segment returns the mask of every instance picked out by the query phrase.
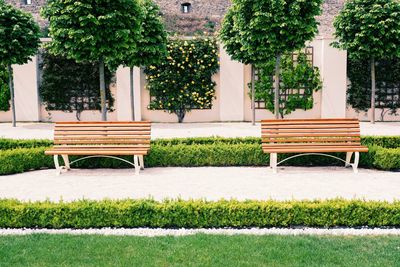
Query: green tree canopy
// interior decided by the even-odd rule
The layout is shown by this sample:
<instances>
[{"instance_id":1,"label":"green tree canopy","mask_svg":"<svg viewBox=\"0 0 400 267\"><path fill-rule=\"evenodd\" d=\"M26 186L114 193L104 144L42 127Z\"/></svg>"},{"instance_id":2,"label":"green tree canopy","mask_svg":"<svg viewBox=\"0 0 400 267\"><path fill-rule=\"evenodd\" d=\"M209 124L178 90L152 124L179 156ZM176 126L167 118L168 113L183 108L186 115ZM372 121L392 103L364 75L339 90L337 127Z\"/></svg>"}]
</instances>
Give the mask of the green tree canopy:
<instances>
[{"instance_id":1,"label":"green tree canopy","mask_svg":"<svg viewBox=\"0 0 400 267\"><path fill-rule=\"evenodd\" d=\"M321 13L321 6L322 0L261 0L257 1L251 0L233 0L233 4L226 16L221 29L220 36L228 52L233 58L238 59L244 63L265 63L278 54L282 54L298 50L304 47L306 41L310 40L316 35L318 23L315 17Z\"/></svg>"},{"instance_id":2,"label":"green tree canopy","mask_svg":"<svg viewBox=\"0 0 400 267\"><path fill-rule=\"evenodd\" d=\"M10 92L13 126L16 127L16 121L14 97L14 93L13 74L11 64L25 64L36 54L40 43L40 29L38 25L34 20L31 14L24 12L9 5L0 0L0 63L6 66L8 71L9 87Z\"/></svg>"},{"instance_id":3,"label":"green tree canopy","mask_svg":"<svg viewBox=\"0 0 400 267\"><path fill-rule=\"evenodd\" d=\"M315 17L321 13L321 4L323 0L233 0L232 5L225 18L220 33L220 38L224 44L225 49L232 58L246 64L264 64L268 62L273 58L276 58L275 71L275 95L274 97L275 115L277 119L279 116L279 101L280 65L281 55L301 49L305 46L305 42L310 40L316 35L318 23Z\"/></svg>"},{"instance_id":4,"label":"green tree canopy","mask_svg":"<svg viewBox=\"0 0 400 267\"><path fill-rule=\"evenodd\" d=\"M49 51L56 55L60 55L78 62L99 62L101 105L102 119L106 120L107 109L106 108L106 94L104 72L104 62L111 67L119 65L122 55L126 55L127 48L133 51L137 48L137 44L141 37L141 25L143 18L143 12L138 0L84 0L80 1L66 0L49 0L48 3L42 11L43 16L49 19L49 36L52 37L52 42L48 46Z\"/></svg>"},{"instance_id":5,"label":"green tree canopy","mask_svg":"<svg viewBox=\"0 0 400 267\"><path fill-rule=\"evenodd\" d=\"M396 58L394 57L400 57L400 2L397 0L348 0L345 5L344 8L334 21L334 25L336 30L335 35L338 41L333 44L335 47L347 50L350 58L359 59L369 59L371 66L371 122L375 122L376 91L375 66L376 60Z\"/></svg>"},{"instance_id":6,"label":"green tree canopy","mask_svg":"<svg viewBox=\"0 0 400 267\"><path fill-rule=\"evenodd\" d=\"M143 9L143 20L141 24L141 36L137 43L137 49L128 49L128 55L123 56L122 60L126 66L132 67L133 66L148 66L153 64L157 64L166 56L167 52L166 44L167 42L167 35L160 14L159 7L151 0L141 0L141 5Z\"/></svg>"}]
</instances>

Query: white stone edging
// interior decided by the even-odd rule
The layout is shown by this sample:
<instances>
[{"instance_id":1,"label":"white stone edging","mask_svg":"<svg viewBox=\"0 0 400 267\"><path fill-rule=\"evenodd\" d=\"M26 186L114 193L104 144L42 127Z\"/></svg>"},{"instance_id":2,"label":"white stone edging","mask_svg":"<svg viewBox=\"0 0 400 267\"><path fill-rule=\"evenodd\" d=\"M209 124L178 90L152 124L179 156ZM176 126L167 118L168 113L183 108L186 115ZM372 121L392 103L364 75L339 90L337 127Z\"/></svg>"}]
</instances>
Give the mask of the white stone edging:
<instances>
[{"instance_id":1,"label":"white stone edging","mask_svg":"<svg viewBox=\"0 0 400 267\"><path fill-rule=\"evenodd\" d=\"M116 236L140 236L147 237L170 236L188 236L197 234L218 235L225 235L229 236L236 235L253 235L257 236L270 235L274 235L297 236L301 235L332 236L380 236L385 235L396 236L400 236L400 228L335 228L331 229L315 228L262 228L240 229L222 228L224 229L162 229L140 228L131 229L119 228L103 228L99 229L0 229L0 236L43 234L57 234L80 235L93 235Z\"/></svg>"}]
</instances>

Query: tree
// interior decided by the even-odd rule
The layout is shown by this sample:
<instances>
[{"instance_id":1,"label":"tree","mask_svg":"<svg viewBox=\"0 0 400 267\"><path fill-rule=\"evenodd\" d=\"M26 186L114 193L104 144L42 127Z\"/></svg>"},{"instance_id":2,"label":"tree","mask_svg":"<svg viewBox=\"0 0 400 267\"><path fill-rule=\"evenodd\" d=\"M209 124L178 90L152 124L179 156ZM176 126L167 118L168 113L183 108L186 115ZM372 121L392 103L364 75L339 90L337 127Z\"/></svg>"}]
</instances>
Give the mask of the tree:
<instances>
[{"instance_id":1,"label":"tree","mask_svg":"<svg viewBox=\"0 0 400 267\"><path fill-rule=\"evenodd\" d=\"M49 0L47 4L42 11L42 15L49 20L49 35L52 39L48 46L49 51L55 55L60 55L78 62L93 62L97 63L99 67L101 106L102 120L107 120L106 96L104 70L106 64L113 67L129 47L132 51L137 48L137 42L141 36L142 9L137 0L85 0L79 1Z\"/></svg>"},{"instance_id":2,"label":"tree","mask_svg":"<svg viewBox=\"0 0 400 267\"><path fill-rule=\"evenodd\" d=\"M160 64L148 66L145 71L148 81L147 89L150 91L151 100L149 108L155 110L163 110L177 115L179 123L183 122L185 115L193 109L207 109L212 107L212 102L215 97L215 83L212 78L219 68L217 43L214 39L208 38L201 39L198 38L190 40L170 40L167 46L168 55Z\"/></svg>"},{"instance_id":3,"label":"tree","mask_svg":"<svg viewBox=\"0 0 400 267\"><path fill-rule=\"evenodd\" d=\"M40 28L31 15L13 7L0 0L0 63L7 66L11 103L12 117L12 123L13 127L16 127L16 118L14 94L13 72L12 65L15 64L25 64L37 53L40 42Z\"/></svg>"},{"instance_id":4,"label":"tree","mask_svg":"<svg viewBox=\"0 0 400 267\"><path fill-rule=\"evenodd\" d=\"M336 30L335 35L338 41L333 44L335 47L347 50L350 58L359 59L369 59L371 68L371 122L375 123L376 88L375 69L377 60L394 58L400 56L400 2L397 0L348 0L345 5L344 8L336 18L334 22L334 26Z\"/></svg>"},{"instance_id":5,"label":"tree","mask_svg":"<svg viewBox=\"0 0 400 267\"><path fill-rule=\"evenodd\" d=\"M159 7L151 0L142 0L141 5L143 9L143 18L141 32L141 37L138 41L137 47L130 47L121 60L125 66L130 67L130 90L132 114L132 120L135 120L134 111L134 105L133 66L144 67L159 64L161 60L165 58L167 51L166 45L167 41L167 35L161 19Z\"/></svg>"},{"instance_id":6,"label":"tree","mask_svg":"<svg viewBox=\"0 0 400 267\"><path fill-rule=\"evenodd\" d=\"M0 65L0 111L8 111L10 108L10 90L8 86L8 75L6 66Z\"/></svg>"},{"instance_id":7,"label":"tree","mask_svg":"<svg viewBox=\"0 0 400 267\"><path fill-rule=\"evenodd\" d=\"M271 58L275 58L275 76L274 109L276 118L279 118L280 61L283 54L298 50L304 47L306 41L310 40L316 35L318 23L315 17L321 13L321 6L322 0L261 0L257 1L251 0L233 0L233 4L224 21L220 35L227 51L233 58L247 64L262 64L268 62Z\"/></svg>"},{"instance_id":8,"label":"tree","mask_svg":"<svg viewBox=\"0 0 400 267\"><path fill-rule=\"evenodd\" d=\"M46 110L50 111L55 110L61 110L67 112L71 112L76 111L76 117L79 121L84 110L95 110L101 108L100 93L98 89L98 85L99 69L97 63L77 63L73 60L64 58L60 56L55 56L44 50L41 54L42 62L40 66L42 70L42 75L40 87L40 94L42 102L46 104ZM105 67L105 76L107 104L107 109L112 110L114 101L109 86L111 82L112 73Z\"/></svg>"},{"instance_id":9,"label":"tree","mask_svg":"<svg viewBox=\"0 0 400 267\"><path fill-rule=\"evenodd\" d=\"M292 54L286 54L282 56L281 76L280 97L280 102L279 111L281 118L298 109L308 110L313 108L314 103L313 94L322 88L322 83L320 79L320 73L318 68L313 66L309 61L306 54L302 51L296 51L296 57ZM258 74L258 79L255 83L255 99L264 101L265 105L265 108L273 112L274 110L274 105L273 80L270 78L273 77L275 61L271 60L270 62L257 66Z\"/></svg>"}]
</instances>

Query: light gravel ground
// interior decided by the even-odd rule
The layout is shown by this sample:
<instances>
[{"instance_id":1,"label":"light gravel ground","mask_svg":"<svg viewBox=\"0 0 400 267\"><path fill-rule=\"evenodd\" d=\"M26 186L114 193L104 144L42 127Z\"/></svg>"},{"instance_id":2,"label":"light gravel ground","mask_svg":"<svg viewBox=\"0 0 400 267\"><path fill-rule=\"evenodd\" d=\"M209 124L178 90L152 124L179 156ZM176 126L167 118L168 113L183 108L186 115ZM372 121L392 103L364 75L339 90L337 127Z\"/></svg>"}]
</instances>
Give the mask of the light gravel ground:
<instances>
[{"instance_id":1,"label":"light gravel ground","mask_svg":"<svg viewBox=\"0 0 400 267\"><path fill-rule=\"evenodd\" d=\"M182 124L174 123L152 123L152 139L161 138L186 137L202 137L214 136L229 137L246 137L251 136L260 137L260 125L252 126L251 123L186 123ZM53 129L54 125L49 123L18 123L16 128L11 127L11 123L0 123L0 137L3 137L17 139L53 139ZM361 135L384 135L389 136L400 135L400 122L389 122L377 123L373 125L367 122L361 122Z\"/></svg>"},{"instance_id":2,"label":"light gravel ground","mask_svg":"<svg viewBox=\"0 0 400 267\"><path fill-rule=\"evenodd\" d=\"M54 201L62 200L67 201L82 199L100 200L106 198L112 199L139 198L152 198L156 200L173 199L206 199L212 201L223 199L233 199L244 200L248 199L261 200L273 199L277 200L330 199L339 197L347 199L385 200L389 201L400 200L400 173L361 169L359 174L354 174L351 169L336 167L327 167L305 168L293 167L281 168L279 173L274 175L268 167L257 168L233 167L216 168L212 166L202 168L150 168L143 171L136 177L133 170L127 169L112 170L108 169L86 170L73 170L60 176L55 176L55 170L42 170L7 176L0 176L0 198L14 198L25 201L49 200Z\"/></svg>"},{"instance_id":3,"label":"light gravel ground","mask_svg":"<svg viewBox=\"0 0 400 267\"><path fill-rule=\"evenodd\" d=\"M396 236L400 236L400 229L396 229L366 228L362 229L346 228L328 229L314 228L298 228L294 229L284 228L273 228L267 229L263 228L241 229L151 229L147 228L123 229L104 228L102 229L85 229L81 230L71 229L62 229L58 230L52 229L0 229L0 236L42 234L58 234L81 235L93 235L116 236L139 236L148 237L171 236L186 236L198 234L217 235L225 235L229 236L238 235L252 235L256 236L275 235L285 235L292 236L307 235L330 236Z\"/></svg>"}]
</instances>

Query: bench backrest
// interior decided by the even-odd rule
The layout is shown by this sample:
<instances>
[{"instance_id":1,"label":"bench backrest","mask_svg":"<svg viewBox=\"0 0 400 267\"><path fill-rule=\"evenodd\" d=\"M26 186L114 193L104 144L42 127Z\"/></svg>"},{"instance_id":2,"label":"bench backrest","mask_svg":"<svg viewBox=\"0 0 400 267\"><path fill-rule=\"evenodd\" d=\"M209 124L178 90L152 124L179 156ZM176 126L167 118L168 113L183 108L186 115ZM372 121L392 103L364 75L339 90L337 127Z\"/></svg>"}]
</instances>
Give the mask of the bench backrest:
<instances>
[{"instance_id":1,"label":"bench backrest","mask_svg":"<svg viewBox=\"0 0 400 267\"><path fill-rule=\"evenodd\" d=\"M54 137L54 143L57 145L105 145L135 146L146 147L150 148L151 128L151 123L147 121L141 121L139 122L59 122L55 124Z\"/></svg>"},{"instance_id":2,"label":"bench backrest","mask_svg":"<svg viewBox=\"0 0 400 267\"><path fill-rule=\"evenodd\" d=\"M282 144L293 145L314 145L318 144L343 146L350 145L348 146L360 145L360 130L359 121L356 119L295 119L291 120L286 119L282 120L262 120L262 142L264 143L282 145Z\"/></svg>"}]
</instances>

